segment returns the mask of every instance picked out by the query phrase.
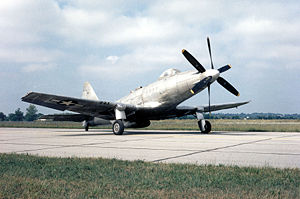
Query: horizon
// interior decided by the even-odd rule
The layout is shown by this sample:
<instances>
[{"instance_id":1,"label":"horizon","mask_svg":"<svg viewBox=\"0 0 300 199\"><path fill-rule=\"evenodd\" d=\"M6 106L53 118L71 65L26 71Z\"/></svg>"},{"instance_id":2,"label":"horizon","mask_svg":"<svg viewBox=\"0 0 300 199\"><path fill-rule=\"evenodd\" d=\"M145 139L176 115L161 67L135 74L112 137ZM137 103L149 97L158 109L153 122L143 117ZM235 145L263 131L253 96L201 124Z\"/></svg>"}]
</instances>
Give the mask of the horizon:
<instances>
[{"instance_id":1,"label":"horizon","mask_svg":"<svg viewBox=\"0 0 300 199\"><path fill-rule=\"evenodd\" d=\"M240 112L233 112L235 113L230 112L226 112L226 110L222 110L224 111L215 111L210 114L213 115L219 115L217 114L223 115L221 114L227 115L225 114L231 115L229 114L235 115L246 114L244 115L259 114L263 114L267 115L268 114L281 115L285 116L294 115L299 115L300 117L300 113L282 113L264 112L254 112L250 113ZM32 105L36 107L38 111L37 113L40 113L44 115L49 114L73 114L73 112L67 111L58 111L53 109L47 108L53 111L53 113L48 113L44 114L43 112L39 111L39 107L44 108L38 105L27 103L29 104L28 107L25 107L25 110L19 109L24 113L22 114L26 114L26 110L29 106L30 105ZM0 110L0 114L1 112L4 113L7 117L10 113L14 113L19 107L12 112L8 113L6 113ZM206 112L205 111L204 115L208 115L210 113ZM181 116L184 117L186 116Z\"/></svg>"}]
</instances>

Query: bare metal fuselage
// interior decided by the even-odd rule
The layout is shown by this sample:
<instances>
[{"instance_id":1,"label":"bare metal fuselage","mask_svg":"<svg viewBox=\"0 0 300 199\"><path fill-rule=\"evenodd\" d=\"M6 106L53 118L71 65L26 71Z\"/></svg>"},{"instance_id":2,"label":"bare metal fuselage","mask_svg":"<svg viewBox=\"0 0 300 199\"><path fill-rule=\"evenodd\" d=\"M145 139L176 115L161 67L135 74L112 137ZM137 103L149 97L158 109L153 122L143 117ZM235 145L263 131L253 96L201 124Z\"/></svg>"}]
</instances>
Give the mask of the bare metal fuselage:
<instances>
[{"instance_id":1,"label":"bare metal fuselage","mask_svg":"<svg viewBox=\"0 0 300 199\"><path fill-rule=\"evenodd\" d=\"M145 87L138 88L134 91L132 91L129 95L124 97L116 102L134 105L137 107L151 108L153 110L160 110L164 111L173 110L177 105L205 89L208 83L214 82L219 76L219 71L215 70L208 70L202 74L196 71L179 72L170 76L162 77L157 81ZM210 81L203 85L195 92L192 91L192 89L195 85L203 80L208 77L213 77Z\"/></svg>"}]
</instances>

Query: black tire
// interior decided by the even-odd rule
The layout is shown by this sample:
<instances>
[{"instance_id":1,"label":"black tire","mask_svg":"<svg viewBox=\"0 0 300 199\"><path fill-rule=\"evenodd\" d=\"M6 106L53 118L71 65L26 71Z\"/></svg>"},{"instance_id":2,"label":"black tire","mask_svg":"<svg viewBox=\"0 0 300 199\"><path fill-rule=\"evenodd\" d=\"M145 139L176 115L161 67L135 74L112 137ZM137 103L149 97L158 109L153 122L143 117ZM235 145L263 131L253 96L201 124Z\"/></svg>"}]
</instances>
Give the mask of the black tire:
<instances>
[{"instance_id":1,"label":"black tire","mask_svg":"<svg viewBox=\"0 0 300 199\"><path fill-rule=\"evenodd\" d=\"M202 122L198 121L198 125L200 130L202 134L207 134L211 132L211 123L209 121L205 120L204 131L201 131L201 126L200 128L201 123Z\"/></svg>"},{"instance_id":2,"label":"black tire","mask_svg":"<svg viewBox=\"0 0 300 199\"><path fill-rule=\"evenodd\" d=\"M85 131L88 131L89 129L89 124L86 124L85 129Z\"/></svg>"},{"instance_id":3,"label":"black tire","mask_svg":"<svg viewBox=\"0 0 300 199\"><path fill-rule=\"evenodd\" d=\"M113 123L112 127L113 133L116 135L122 135L124 131L124 125L122 121L121 120L117 120Z\"/></svg>"}]
</instances>

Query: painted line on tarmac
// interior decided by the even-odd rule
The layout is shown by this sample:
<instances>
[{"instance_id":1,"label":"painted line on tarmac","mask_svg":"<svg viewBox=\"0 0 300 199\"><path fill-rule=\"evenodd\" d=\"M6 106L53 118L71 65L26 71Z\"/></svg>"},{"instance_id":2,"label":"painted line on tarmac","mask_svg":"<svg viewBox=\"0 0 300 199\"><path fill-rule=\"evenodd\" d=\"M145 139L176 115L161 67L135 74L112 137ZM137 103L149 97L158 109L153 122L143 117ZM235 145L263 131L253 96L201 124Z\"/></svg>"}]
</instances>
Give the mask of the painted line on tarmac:
<instances>
[{"instance_id":1,"label":"painted line on tarmac","mask_svg":"<svg viewBox=\"0 0 300 199\"><path fill-rule=\"evenodd\" d=\"M247 142L236 144L226 146L222 147L219 147L211 149L202 150L186 154L175 156L159 159L152 161L153 162L158 162L173 159L189 156L201 153L208 152L213 152L211 151L220 152L225 152L223 151L217 151L217 150L230 148L243 145L252 144L266 141L271 140L286 138L291 137L298 136L296 135L286 135L277 137L262 139L254 141ZM256 154L266 154L283 155L289 155L296 156L300 155L300 154L286 153L264 153L254 152ZM244 152L245 153L253 153L251 152ZM242 152L240 152L240 153L244 153Z\"/></svg>"},{"instance_id":2,"label":"painted line on tarmac","mask_svg":"<svg viewBox=\"0 0 300 199\"><path fill-rule=\"evenodd\" d=\"M234 153L249 154L253 154L268 155L277 155L282 156L280 155L285 156L289 155L292 156L300 156L300 153L287 153L271 152L259 152L251 151L253 152L249 151L224 151L221 150L217 151L214 152L218 153L232 153L230 154Z\"/></svg>"},{"instance_id":3,"label":"painted line on tarmac","mask_svg":"<svg viewBox=\"0 0 300 199\"><path fill-rule=\"evenodd\" d=\"M31 149L25 150L15 151L15 153L19 153L32 152L45 150L54 149L64 148L77 147L88 147L107 148L115 148L126 149L125 147L113 147L97 146L94 145L98 145L107 144L120 143L136 141L141 141L150 140L149 138L147 139L143 139L139 138L141 139L125 140L116 140L112 141L96 142L80 144L61 145L57 144L45 144L33 143L35 144L29 143L13 143L11 142L7 143L3 143L1 144L19 145L36 146L40 146L44 148L35 149ZM142 148L132 147L133 148L127 147L127 149L144 149ZM167 149L152 149L153 150L169 150ZM156 139L160 139L157 137L153 138L151 138L151 140ZM184 150L187 151L196 151L194 150ZM168 138L166 137L160 137L163 138ZM147 149L148 148L144 148L146 151ZM148 150L151 150L149 147Z\"/></svg>"},{"instance_id":4,"label":"painted line on tarmac","mask_svg":"<svg viewBox=\"0 0 300 199\"><path fill-rule=\"evenodd\" d=\"M181 155L175 156L159 159L152 161L153 162L159 162L167 160L181 158L181 157L185 157L201 153L215 151L217 150L230 148L243 145L251 144L265 141L271 140L274 138L268 138L264 139L258 140L255 141L247 142L231 145L226 146L222 147L212 148L213 149L202 150L194 152Z\"/></svg>"}]
</instances>

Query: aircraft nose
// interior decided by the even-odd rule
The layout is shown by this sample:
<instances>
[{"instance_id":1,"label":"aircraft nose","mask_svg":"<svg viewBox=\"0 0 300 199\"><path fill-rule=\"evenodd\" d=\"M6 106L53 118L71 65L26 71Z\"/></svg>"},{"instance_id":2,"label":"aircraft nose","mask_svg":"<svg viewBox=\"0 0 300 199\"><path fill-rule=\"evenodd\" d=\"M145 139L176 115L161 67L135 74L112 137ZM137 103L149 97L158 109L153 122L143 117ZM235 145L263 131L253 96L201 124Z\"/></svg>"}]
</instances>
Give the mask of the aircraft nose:
<instances>
[{"instance_id":1,"label":"aircraft nose","mask_svg":"<svg viewBox=\"0 0 300 199\"><path fill-rule=\"evenodd\" d=\"M208 86L208 85L212 83L219 77L220 73L218 70L212 69L208 69L210 70L207 70L203 73L197 73L195 77L191 81L190 79L191 84L190 89L191 87L191 93L194 94L198 92L202 89L203 89Z\"/></svg>"},{"instance_id":2,"label":"aircraft nose","mask_svg":"<svg viewBox=\"0 0 300 199\"><path fill-rule=\"evenodd\" d=\"M213 82L219 77L220 73L218 70L212 69L207 70L205 72L205 76L208 77L212 77L211 82L210 80L211 84Z\"/></svg>"}]
</instances>

